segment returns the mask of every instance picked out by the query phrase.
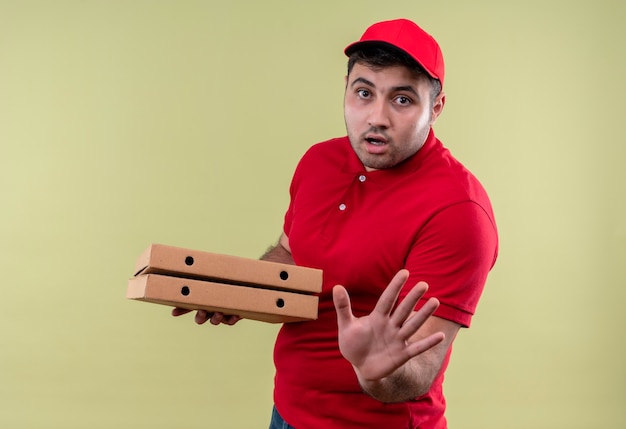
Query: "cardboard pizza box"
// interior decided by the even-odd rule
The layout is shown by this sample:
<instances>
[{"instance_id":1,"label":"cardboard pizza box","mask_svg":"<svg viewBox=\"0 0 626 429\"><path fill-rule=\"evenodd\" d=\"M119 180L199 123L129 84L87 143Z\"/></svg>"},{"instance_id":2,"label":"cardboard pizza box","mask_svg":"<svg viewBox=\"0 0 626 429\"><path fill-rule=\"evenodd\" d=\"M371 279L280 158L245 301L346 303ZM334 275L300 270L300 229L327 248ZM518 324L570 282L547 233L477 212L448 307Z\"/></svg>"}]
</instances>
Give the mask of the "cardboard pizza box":
<instances>
[{"instance_id":1,"label":"cardboard pizza box","mask_svg":"<svg viewBox=\"0 0 626 429\"><path fill-rule=\"evenodd\" d=\"M214 253L158 244L152 244L141 255L138 259L135 266L135 275L148 274L160 274L172 276L199 279L222 283L245 286L261 286L268 289L286 290L312 294L321 292L322 284L322 271L317 269Z\"/></svg>"},{"instance_id":2,"label":"cardboard pizza box","mask_svg":"<svg viewBox=\"0 0 626 429\"><path fill-rule=\"evenodd\" d=\"M286 323L317 319L318 309L318 297L314 295L254 287L220 283L203 280L184 278L155 274L141 274L129 279L126 298L194 310L202 309L211 312L220 312L230 315L237 315L243 318L273 323Z\"/></svg>"}]
</instances>

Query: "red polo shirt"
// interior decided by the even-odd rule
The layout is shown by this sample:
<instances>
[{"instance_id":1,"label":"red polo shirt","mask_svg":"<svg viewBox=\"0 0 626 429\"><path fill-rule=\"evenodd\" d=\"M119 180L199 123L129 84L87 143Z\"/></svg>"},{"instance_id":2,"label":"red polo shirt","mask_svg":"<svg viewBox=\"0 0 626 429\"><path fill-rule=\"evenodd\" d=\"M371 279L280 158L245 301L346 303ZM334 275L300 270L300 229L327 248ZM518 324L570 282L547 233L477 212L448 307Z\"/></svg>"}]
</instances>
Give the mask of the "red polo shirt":
<instances>
[{"instance_id":1,"label":"red polo shirt","mask_svg":"<svg viewBox=\"0 0 626 429\"><path fill-rule=\"evenodd\" d=\"M323 269L324 277L317 321L285 324L278 334L274 355L276 369L274 401L278 411L287 422L298 429L403 428L445 428L445 402L442 392L443 373L447 366L448 356L439 375L426 395L404 403L384 404L362 393L351 365L340 354L337 342L337 325L331 292L333 285L342 284L350 294L353 312L358 316L370 313L381 293L398 270L405 267L412 273L400 298L421 279L429 283L429 289L424 299L434 295L442 303L434 315L469 326L488 274L497 257L497 233L491 206L487 194L476 178L456 160L431 131L426 143L415 155L395 168L367 172L353 151L347 137L327 141L311 147L297 166L290 189L291 202L285 216L284 231L288 237L294 261L299 265Z\"/></svg>"}]
</instances>

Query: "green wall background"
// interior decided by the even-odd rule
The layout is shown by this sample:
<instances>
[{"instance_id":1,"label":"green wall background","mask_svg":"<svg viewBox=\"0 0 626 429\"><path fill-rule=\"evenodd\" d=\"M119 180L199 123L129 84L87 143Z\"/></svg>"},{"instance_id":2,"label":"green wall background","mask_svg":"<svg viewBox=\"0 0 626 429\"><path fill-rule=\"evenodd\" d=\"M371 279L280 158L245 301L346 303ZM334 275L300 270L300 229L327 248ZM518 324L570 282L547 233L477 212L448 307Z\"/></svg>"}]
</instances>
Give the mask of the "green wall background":
<instances>
[{"instance_id":1,"label":"green wall background","mask_svg":"<svg viewBox=\"0 0 626 429\"><path fill-rule=\"evenodd\" d=\"M345 60L341 50L374 21L402 16L415 19L439 39L447 62L447 105L436 127L437 135L484 183L492 197L501 233L501 257L491 276L472 328L459 336L446 382L451 428L626 428L625 314L626 258L626 181L624 137L626 6L622 1L416 1L230 1L4 1L0 1L0 265L3 308L0 312L0 426L7 428L266 428L270 415L273 367L270 354L278 326L245 321L234 327L195 326L190 317L173 319L168 308L125 300L126 281L141 250L154 242L256 258L278 238L288 198L287 189L295 163L311 143L343 134L342 97Z\"/></svg>"}]
</instances>

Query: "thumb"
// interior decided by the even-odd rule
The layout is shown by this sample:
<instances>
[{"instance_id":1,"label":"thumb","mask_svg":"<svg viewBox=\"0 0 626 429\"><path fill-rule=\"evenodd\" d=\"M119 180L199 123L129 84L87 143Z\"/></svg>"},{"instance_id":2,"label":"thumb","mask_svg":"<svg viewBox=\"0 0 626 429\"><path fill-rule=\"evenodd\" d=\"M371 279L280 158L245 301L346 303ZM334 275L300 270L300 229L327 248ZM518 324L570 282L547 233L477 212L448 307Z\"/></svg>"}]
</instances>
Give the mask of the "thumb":
<instances>
[{"instance_id":1,"label":"thumb","mask_svg":"<svg viewBox=\"0 0 626 429\"><path fill-rule=\"evenodd\" d=\"M333 288L333 301L337 315L338 326L340 330L347 324L351 321L353 317L350 300L347 290L342 286L338 285Z\"/></svg>"}]
</instances>

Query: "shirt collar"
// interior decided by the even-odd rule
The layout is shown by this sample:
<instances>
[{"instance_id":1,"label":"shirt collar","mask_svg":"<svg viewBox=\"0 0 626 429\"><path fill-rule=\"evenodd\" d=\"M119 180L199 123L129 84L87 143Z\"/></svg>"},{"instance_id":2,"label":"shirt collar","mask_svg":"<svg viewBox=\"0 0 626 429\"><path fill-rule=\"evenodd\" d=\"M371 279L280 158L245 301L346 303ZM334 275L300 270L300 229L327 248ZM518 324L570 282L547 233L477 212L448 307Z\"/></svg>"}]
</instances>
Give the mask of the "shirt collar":
<instances>
[{"instance_id":1,"label":"shirt collar","mask_svg":"<svg viewBox=\"0 0 626 429\"><path fill-rule=\"evenodd\" d=\"M345 163L342 169L343 172L352 175L361 174L365 175L374 182L383 186L391 184L400 178L419 169L425 159L435 146L437 142L433 129L431 128L423 146L419 149L417 153L412 156L395 167L367 172L351 146ZM348 138L346 138L347 144L350 145Z\"/></svg>"}]
</instances>

